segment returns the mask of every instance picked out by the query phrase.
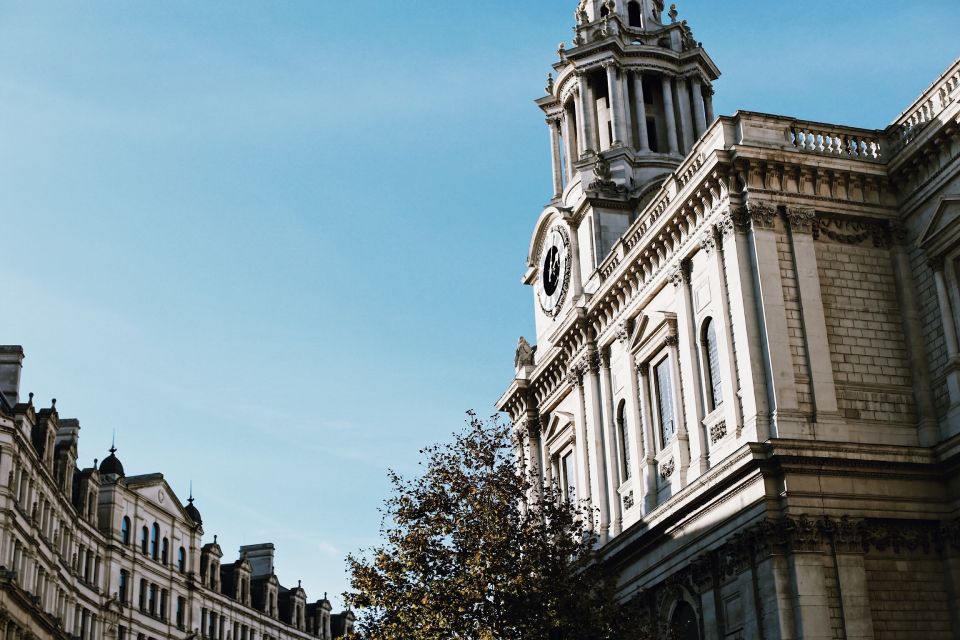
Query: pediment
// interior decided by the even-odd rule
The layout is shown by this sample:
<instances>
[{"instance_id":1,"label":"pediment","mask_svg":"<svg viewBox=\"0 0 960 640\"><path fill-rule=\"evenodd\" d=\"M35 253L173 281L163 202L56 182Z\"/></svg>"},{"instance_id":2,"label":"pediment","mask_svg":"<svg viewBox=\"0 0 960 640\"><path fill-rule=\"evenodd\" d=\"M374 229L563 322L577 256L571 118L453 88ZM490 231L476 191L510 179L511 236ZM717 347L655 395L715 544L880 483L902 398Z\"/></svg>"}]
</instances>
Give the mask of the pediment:
<instances>
[{"instance_id":1,"label":"pediment","mask_svg":"<svg viewBox=\"0 0 960 640\"><path fill-rule=\"evenodd\" d=\"M939 255L960 243L960 195L951 195L942 198L936 211L930 220L920 237L919 244L929 256Z\"/></svg>"},{"instance_id":2,"label":"pediment","mask_svg":"<svg viewBox=\"0 0 960 640\"><path fill-rule=\"evenodd\" d=\"M154 476L142 476L127 478L127 487L146 501L157 507L185 519L189 519L185 513L181 501L159 473Z\"/></svg>"}]
</instances>

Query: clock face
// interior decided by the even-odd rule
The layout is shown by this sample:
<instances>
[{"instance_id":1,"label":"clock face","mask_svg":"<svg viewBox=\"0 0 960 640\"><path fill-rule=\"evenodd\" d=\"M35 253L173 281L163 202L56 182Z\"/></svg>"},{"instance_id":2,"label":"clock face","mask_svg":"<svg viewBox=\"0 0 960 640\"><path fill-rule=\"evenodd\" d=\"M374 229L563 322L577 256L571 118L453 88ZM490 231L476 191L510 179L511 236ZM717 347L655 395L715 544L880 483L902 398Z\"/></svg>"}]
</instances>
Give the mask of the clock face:
<instances>
[{"instance_id":1,"label":"clock face","mask_svg":"<svg viewBox=\"0 0 960 640\"><path fill-rule=\"evenodd\" d=\"M539 259L539 280L538 295L542 309L549 315L556 316L563 302L569 282L570 274L570 254L569 239L565 228L557 226L550 230L542 246Z\"/></svg>"}]
</instances>

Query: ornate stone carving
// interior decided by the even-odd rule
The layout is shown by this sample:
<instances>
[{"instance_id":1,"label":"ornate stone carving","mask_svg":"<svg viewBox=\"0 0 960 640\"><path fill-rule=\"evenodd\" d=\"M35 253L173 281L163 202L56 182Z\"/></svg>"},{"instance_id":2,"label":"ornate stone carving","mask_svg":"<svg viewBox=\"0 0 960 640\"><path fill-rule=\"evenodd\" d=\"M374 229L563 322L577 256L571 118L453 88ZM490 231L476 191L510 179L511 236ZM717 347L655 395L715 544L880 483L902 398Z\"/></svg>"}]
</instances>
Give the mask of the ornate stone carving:
<instances>
[{"instance_id":1,"label":"ornate stone carving","mask_svg":"<svg viewBox=\"0 0 960 640\"><path fill-rule=\"evenodd\" d=\"M871 239L874 246L880 248L889 248L890 240L883 223L878 221L838 219L825 217L820 217L814 228L814 239L825 237L840 243L850 245L858 245Z\"/></svg>"},{"instance_id":2,"label":"ornate stone carving","mask_svg":"<svg viewBox=\"0 0 960 640\"><path fill-rule=\"evenodd\" d=\"M927 264L930 269L935 272L942 272L945 268L945 259L943 254L928 257Z\"/></svg>"},{"instance_id":3,"label":"ornate stone carving","mask_svg":"<svg viewBox=\"0 0 960 640\"><path fill-rule=\"evenodd\" d=\"M534 366L535 362L535 355L536 347L531 346L525 338L521 336L518 341L518 344L515 353L515 367L528 366Z\"/></svg>"},{"instance_id":4,"label":"ornate stone carving","mask_svg":"<svg viewBox=\"0 0 960 640\"><path fill-rule=\"evenodd\" d=\"M788 207L786 211L786 216L791 229L795 233L812 233L816 222L815 210L813 208L793 207Z\"/></svg>"},{"instance_id":5,"label":"ornate stone carving","mask_svg":"<svg viewBox=\"0 0 960 640\"><path fill-rule=\"evenodd\" d=\"M664 347L674 347L678 346L679 342L677 335L668 335L664 340Z\"/></svg>"},{"instance_id":6,"label":"ornate stone carving","mask_svg":"<svg viewBox=\"0 0 960 640\"><path fill-rule=\"evenodd\" d=\"M692 268L692 264L690 260L684 259L674 268L670 275L670 279L675 287L679 287L686 283L686 285L690 283Z\"/></svg>"},{"instance_id":7,"label":"ornate stone carving","mask_svg":"<svg viewBox=\"0 0 960 640\"><path fill-rule=\"evenodd\" d=\"M713 227L706 230L702 235L699 242L700 249L709 255L715 250L717 249L717 240L715 231Z\"/></svg>"},{"instance_id":8,"label":"ornate stone carving","mask_svg":"<svg viewBox=\"0 0 960 640\"><path fill-rule=\"evenodd\" d=\"M585 356L584 362L587 369L591 372L595 374L599 372L602 363L600 353L594 349Z\"/></svg>"},{"instance_id":9,"label":"ornate stone carving","mask_svg":"<svg viewBox=\"0 0 960 640\"><path fill-rule=\"evenodd\" d=\"M634 494L633 489L624 495L622 501L624 510L628 510L633 507L635 503Z\"/></svg>"},{"instance_id":10,"label":"ornate stone carving","mask_svg":"<svg viewBox=\"0 0 960 640\"><path fill-rule=\"evenodd\" d=\"M773 229L776 215L776 208L764 202L755 200L752 200L747 203L746 210L746 223L751 224L754 229Z\"/></svg>"},{"instance_id":11,"label":"ornate stone carving","mask_svg":"<svg viewBox=\"0 0 960 640\"><path fill-rule=\"evenodd\" d=\"M553 94L555 83L553 78L552 73L548 73L547 82L546 87L545 85L545 90L547 94Z\"/></svg>"},{"instance_id":12,"label":"ornate stone carving","mask_svg":"<svg viewBox=\"0 0 960 640\"><path fill-rule=\"evenodd\" d=\"M585 368L582 362L577 362L569 367L566 378L569 385L572 386L583 386L583 376L585 372Z\"/></svg>"},{"instance_id":13,"label":"ornate stone carving","mask_svg":"<svg viewBox=\"0 0 960 640\"><path fill-rule=\"evenodd\" d=\"M637 365L637 371L641 377L648 377L650 365L646 362Z\"/></svg>"},{"instance_id":14,"label":"ornate stone carving","mask_svg":"<svg viewBox=\"0 0 960 640\"><path fill-rule=\"evenodd\" d=\"M626 320L620 323L616 336L621 343L625 343L629 340L632 327L631 328L632 323L630 320Z\"/></svg>"},{"instance_id":15,"label":"ornate stone carving","mask_svg":"<svg viewBox=\"0 0 960 640\"><path fill-rule=\"evenodd\" d=\"M903 247L907 247L910 242L910 234L907 227L898 221L890 221L888 231L890 239L893 245Z\"/></svg>"},{"instance_id":16,"label":"ornate stone carving","mask_svg":"<svg viewBox=\"0 0 960 640\"><path fill-rule=\"evenodd\" d=\"M710 427L710 439L712 445L726 436L727 432L726 421L720 421Z\"/></svg>"},{"instance_id":17,"label":"ornate stone carving","mask_svg":"<svg viewBox=\"0 0 960 640\"><path fill-rule=\"evenodd\" d=\"M660 465L659 472L660 477L665 480L674 474L675 466L675 462L673 457L670 457L669 459Z\"/></svg>"},{"instance_id":18,"label":"ornate stone carving","mask_svg":"<svg viewBox=\"0 0 960 640\"><path fill-rule=\"evenodd\" d=\"M609 163L602 155L598 155L593 169L594 179L590 184L588 188L592 190L607 191L617 193L625 193L627 188L616 183L612 178L612 173Z\"/></svg>"}]
</instances>

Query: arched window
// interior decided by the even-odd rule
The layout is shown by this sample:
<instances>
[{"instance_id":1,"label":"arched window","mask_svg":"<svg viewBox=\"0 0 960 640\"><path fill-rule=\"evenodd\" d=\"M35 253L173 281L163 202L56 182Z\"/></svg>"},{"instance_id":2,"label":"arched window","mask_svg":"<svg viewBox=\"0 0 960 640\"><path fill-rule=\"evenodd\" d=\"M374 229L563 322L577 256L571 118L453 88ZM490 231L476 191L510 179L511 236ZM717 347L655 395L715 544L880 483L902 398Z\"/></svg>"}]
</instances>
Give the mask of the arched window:
<instances>
[{"instance_id":1,"label":"arched window","mask_svg":"<svg viewBox=\"0 0 960 640\"><path fill-rule=\"evenodd\" d=\"M141 550L144 555L148 554L149 534L148 528L144 525L141 532Z\"/></svg>"},{"instance_id":2,"label":"arched window","mask_svg":"<svg viewBox=\"0 0 960 640\"><path fill-rule=\"evenodd\" d=\"M703 351L704 379L706 390L708 408L711 412L723 403L720 369L715 324L712 318L708 318L703 325L701 333L701 343Z\"/></svg>"},{"instance_id":3,"label":"arched window","mask_svg":"<svg viewBox=\"0 0 960 640\"><path fill-rule=\"evenodd\" d=\"M632 0L627 4L628 14L628 21L630 27L643 27L642 12L639 2Z\"/></svg>"},{"instance_id":4,"label":"arched window","mask_svg":"<svg viewBox=\"0 0 960 640\"><path fill-rule=\"evenodd\" d=\"M150 554L151 558L155 560L158 559L159 529L159 525L155 522L152 527L152 530L150 542Z\"/></svg>"},{"instance_id":5,"label":"arched window","mask_svg":"<svg viewBox=\"0 0 960 640\"><path fill-rule=\"evenodd\" d=\"M169 561L169 542L167 537L162 538L161 551L161 560L162 564L167 565Z\"/></svg>"},{"instance_id":6,"label":"arched window","mask_svg":"<svg viewBox=\"0 0 960 640\"><path fill-rule=\"evenodd\" d=\"M692 606L687 602L681 600L676 606L670 620L670 625L673 637L679 640L700 640L699 626L695 612Z\"/></svg>"},{"instance_id":7,"label":"arched window","mask_svg":"<svg viewBox=\"0 0 960 640\"><path fill-rule=\"evenodd\" d=\"M123 545L129 545L130 541L130 527L131 525L129 517L124 516L121 521L120 534L120 540Z\"/></svg>"},{"instance_id":8,"label":"arched window","mask_svg":"<svg viewBox=\"0 0 960 640\"><path fill-rule=\"evenodd\" d=\"M673 437L676 431L674 412L670 358L666 358L654 367L654 379L656 390L656 397L662 446L666 447Z\"/></svg>"},{"instance_id":9,"label":"arched window","mask_svg":"<svg viewBox=\"0 0 960 640\"><path fill-rule=\"evenodd\" d=\"M185 550L182 546L178 548L177 564L178 570L182 573L184 573L186 569L186 557Z\"/></svg>"},{"instance_id":10,"label":"arched window","mask_svg":"<svg viewBox=\"0 0 960 640\"><path fill-rule=\"evenodd\" d=\"M621 482L624 482L630 478L632 473L629 446L630 446L629 435L629 428L627 422L626 402L622 400L619 405L617 411L617 426L621 460Z\"/></svg>"}]
</instances>

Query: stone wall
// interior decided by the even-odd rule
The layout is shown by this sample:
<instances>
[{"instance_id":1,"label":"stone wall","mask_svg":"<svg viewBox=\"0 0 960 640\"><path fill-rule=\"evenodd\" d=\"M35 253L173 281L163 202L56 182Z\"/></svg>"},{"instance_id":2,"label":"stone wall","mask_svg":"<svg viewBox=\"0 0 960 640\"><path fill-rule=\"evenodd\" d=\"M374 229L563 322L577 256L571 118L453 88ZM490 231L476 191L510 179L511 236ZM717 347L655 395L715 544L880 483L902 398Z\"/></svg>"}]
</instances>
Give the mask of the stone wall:
<instances>
[{"instance_id":1,"label":"stone wall","mask_svg":"<svg viewBox=\"0 0 960 640\"><path fill-rule=\"evenodd\" d=\"M949 405L948 391L944 379L947 354L933 274L928 265L923 250L915 249L910 256L913 280L920 309L921 328L926 352L927 362L930 368L936 410L939 417L943 417Z\"/></svg>"},{"instance_id":2,"label":"stone wall","mask_svg":"<svg viewBox=\"0 0 960 640\"><path fill-rule=\"evenodd\" d=\"M921 637L927 640L948 640L952 637L947 587L944 575L944 564L936 554L926 554L919 552L897 554L891 551L886 553L875 552L865 556L865 566L875 638L879 640L913 640Z\"/></svg>"},{"instance_id":3,"label":"stone wall","mask_svg":"<svg viewBox=\"0 0 960 640\"><path fill-rule=\"evenodd\" d=\"M847 419L890 423L913 424L916 419L910 367L904 338L891 257L887 248L860 244L843 244L820 237L816 245L816 251L833 371L837 387L838 408Z\"/></svg>"}]
</instances>

